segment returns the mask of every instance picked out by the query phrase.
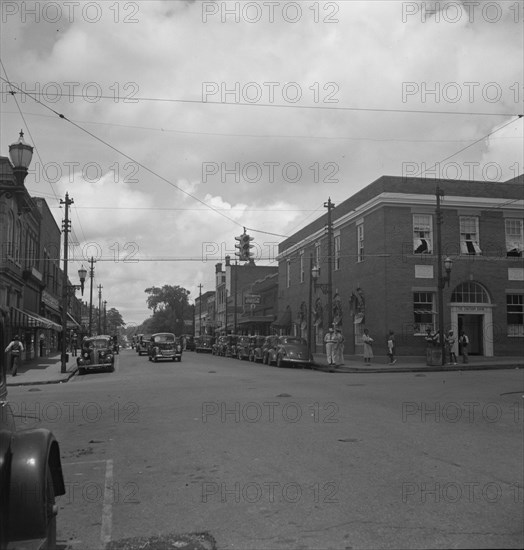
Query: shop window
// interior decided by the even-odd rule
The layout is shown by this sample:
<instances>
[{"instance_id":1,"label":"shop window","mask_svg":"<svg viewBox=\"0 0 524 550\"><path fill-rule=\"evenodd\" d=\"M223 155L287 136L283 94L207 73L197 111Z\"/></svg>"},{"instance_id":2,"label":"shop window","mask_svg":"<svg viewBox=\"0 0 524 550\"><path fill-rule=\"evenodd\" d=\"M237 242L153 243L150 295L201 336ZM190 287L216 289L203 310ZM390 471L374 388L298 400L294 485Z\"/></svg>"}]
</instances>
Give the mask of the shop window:
<instances>
[{"instance_id":1,"label":"shop window","mask_svg":"<svg viewBox=\"0 0 524 550\"><path fill-rule=\"evenodd\" d=\"M507 294L506 298L507 310L507 316L508 336L517 337L524 337L524 294Z\"/></svg>"},{"instance_id":2,"label":"shop window","mask_svg":"<svg viewBox=\"0 0 524 550\"><path fill-rule=\"evenodd\" d=\"M415 292L413 297L414 319L414 335L425 335L428 328L433 332L435 331L436 322L435 321L436 313L434 310L434 293L430 292Z\"/></svg>"}]
</instances>

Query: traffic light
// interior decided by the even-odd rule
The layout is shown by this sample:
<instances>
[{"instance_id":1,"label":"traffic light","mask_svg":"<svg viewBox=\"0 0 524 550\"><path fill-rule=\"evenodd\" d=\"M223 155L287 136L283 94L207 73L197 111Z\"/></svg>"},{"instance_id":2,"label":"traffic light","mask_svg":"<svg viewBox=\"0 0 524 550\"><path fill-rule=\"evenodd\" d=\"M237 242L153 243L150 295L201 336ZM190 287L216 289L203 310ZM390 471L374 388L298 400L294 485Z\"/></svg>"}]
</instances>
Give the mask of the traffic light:
<instances>
[{"instance_id":1,"label":"traffic light","mask_svg":"<svg viewBox=\"0 0 524 550\"><path fill-rule=\"evenodd\" d=\"M240 241L234 246L239 250L235 252L235 255L238 256L239 261L246 261L246 259L244 256L244 249L243 245L244 239L245 234L242 235L234 237L236 241Z\"/></svg>"},{"instance_id":2,"label":"traffic light","mask_svg":"<svg viewBox=\"0 0 524 550\"><path fill-rule=\"evenodd\" d=\"M241 243L244 261L248 261L251 259L252 255L250 249L254 247L254 246L249 243L254 239L247 234L244 234Z\"/></svg>"},{"instance_id":3,"label":"traffic light","mask_svg":"<svg viewBox=\"0 0 524 550\"><path fill-rule=\"evenodd\" d=\"M249 261L252 255L250 249L255 247L249 243L254 239L245 233L235 237L235 240L239 242L234 247L239 250L234 254L238 257L239 261Z\"/></svg>"}]
</instances>

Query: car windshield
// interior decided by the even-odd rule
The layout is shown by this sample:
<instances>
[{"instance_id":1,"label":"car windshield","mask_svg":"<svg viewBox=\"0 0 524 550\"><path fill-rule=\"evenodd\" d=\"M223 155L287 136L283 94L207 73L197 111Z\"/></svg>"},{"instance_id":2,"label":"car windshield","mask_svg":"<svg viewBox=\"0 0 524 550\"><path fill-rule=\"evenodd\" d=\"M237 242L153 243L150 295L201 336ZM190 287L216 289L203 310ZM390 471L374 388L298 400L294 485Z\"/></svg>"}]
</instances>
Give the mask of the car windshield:
<instances>
[{"instance_id":1,"label":"car windshield","mask_svg":"<svg viewBox=\"0 0 524 550\"><path fill-rule=\"evenodd\" d=\"M171 343L175 341L175 339L174 335L168 334L164 334L166 335L159 335L154 337L153 339L155 343Z\"/></svg>"},{"instance_id":2,"label":"car windshield","mask_svg":"<svg viewBox=\"0 0 524 550\"><path fill-rule=\"evenodd\" d=\"M280 340L282 344L286 344L301 345L306 343L304 339L295 337L285 337Z\"/></svg>"},{"instance_id":3,"label":"car windshield","mask_svg":"<svg viewBox=\"0 0 524 550\"><path fill-rule=\"evenodd\" d=\"M107 339L97 339L89 341L88 340L88 344L95 349L103 349L109 347L109 340Z\"/></svg>"}]
</instances>

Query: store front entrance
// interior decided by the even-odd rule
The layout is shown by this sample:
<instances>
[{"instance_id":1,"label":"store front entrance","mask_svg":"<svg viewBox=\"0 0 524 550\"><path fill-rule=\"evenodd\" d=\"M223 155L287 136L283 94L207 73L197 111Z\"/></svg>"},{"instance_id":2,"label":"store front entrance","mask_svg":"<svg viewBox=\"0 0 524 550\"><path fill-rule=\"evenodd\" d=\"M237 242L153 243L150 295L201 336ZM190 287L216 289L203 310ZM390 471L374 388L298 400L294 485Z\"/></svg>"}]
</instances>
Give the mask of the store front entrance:
<instances>
[{"instance_id":1,"label":"store front entrance","mask_svg":"<svg viewBox=\"0 0 524 550\"><path fill-rule=\"evenodd\" d=\"M469 355L483 355L484 346L483 339L483 332L484 314L458 314L458 334L459 336L463 330L469 339L469 344L468 349Z\"/></svg>"}]
</instances>

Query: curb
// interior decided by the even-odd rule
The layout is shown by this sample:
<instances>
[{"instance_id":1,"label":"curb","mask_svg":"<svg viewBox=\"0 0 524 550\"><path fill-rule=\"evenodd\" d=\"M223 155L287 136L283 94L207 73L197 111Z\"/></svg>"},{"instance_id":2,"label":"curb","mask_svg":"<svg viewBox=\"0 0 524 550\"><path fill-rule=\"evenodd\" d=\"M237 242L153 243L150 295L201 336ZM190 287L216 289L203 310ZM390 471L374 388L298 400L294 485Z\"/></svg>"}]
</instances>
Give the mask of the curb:
<instances>
[{"instance_id":1,"label":"curb","mask_svg":"<svg viewBox=\"0 0 524 550\"><path fill-rule=\"evenodd\" d=\"M68 382L78 371L78 366L74 365L71 371L64 372L64 378L56 379L34 381L20 382L13 382L12 379L5 384L9 387L39 385L56 384Z\"/></svg>"},{"instance_id":2,"label":"curb","mask_svg":"<svg viewBox=\"0 0 524 550\"><path fill-rule=\"evenodd\" d=\"M518 364L505 364L499 365L495 364L485 365L449 366L424 366L402 367L363 368L359 367L346 367L331 369L326 365L318 364L313 364L311 368L320 372L346 374L355 373L395 373L418 372L426 373L429 372L456 372L482 370L507 370L520 369L524 368L524 363Z\"/></svg>"}]
</instances>

